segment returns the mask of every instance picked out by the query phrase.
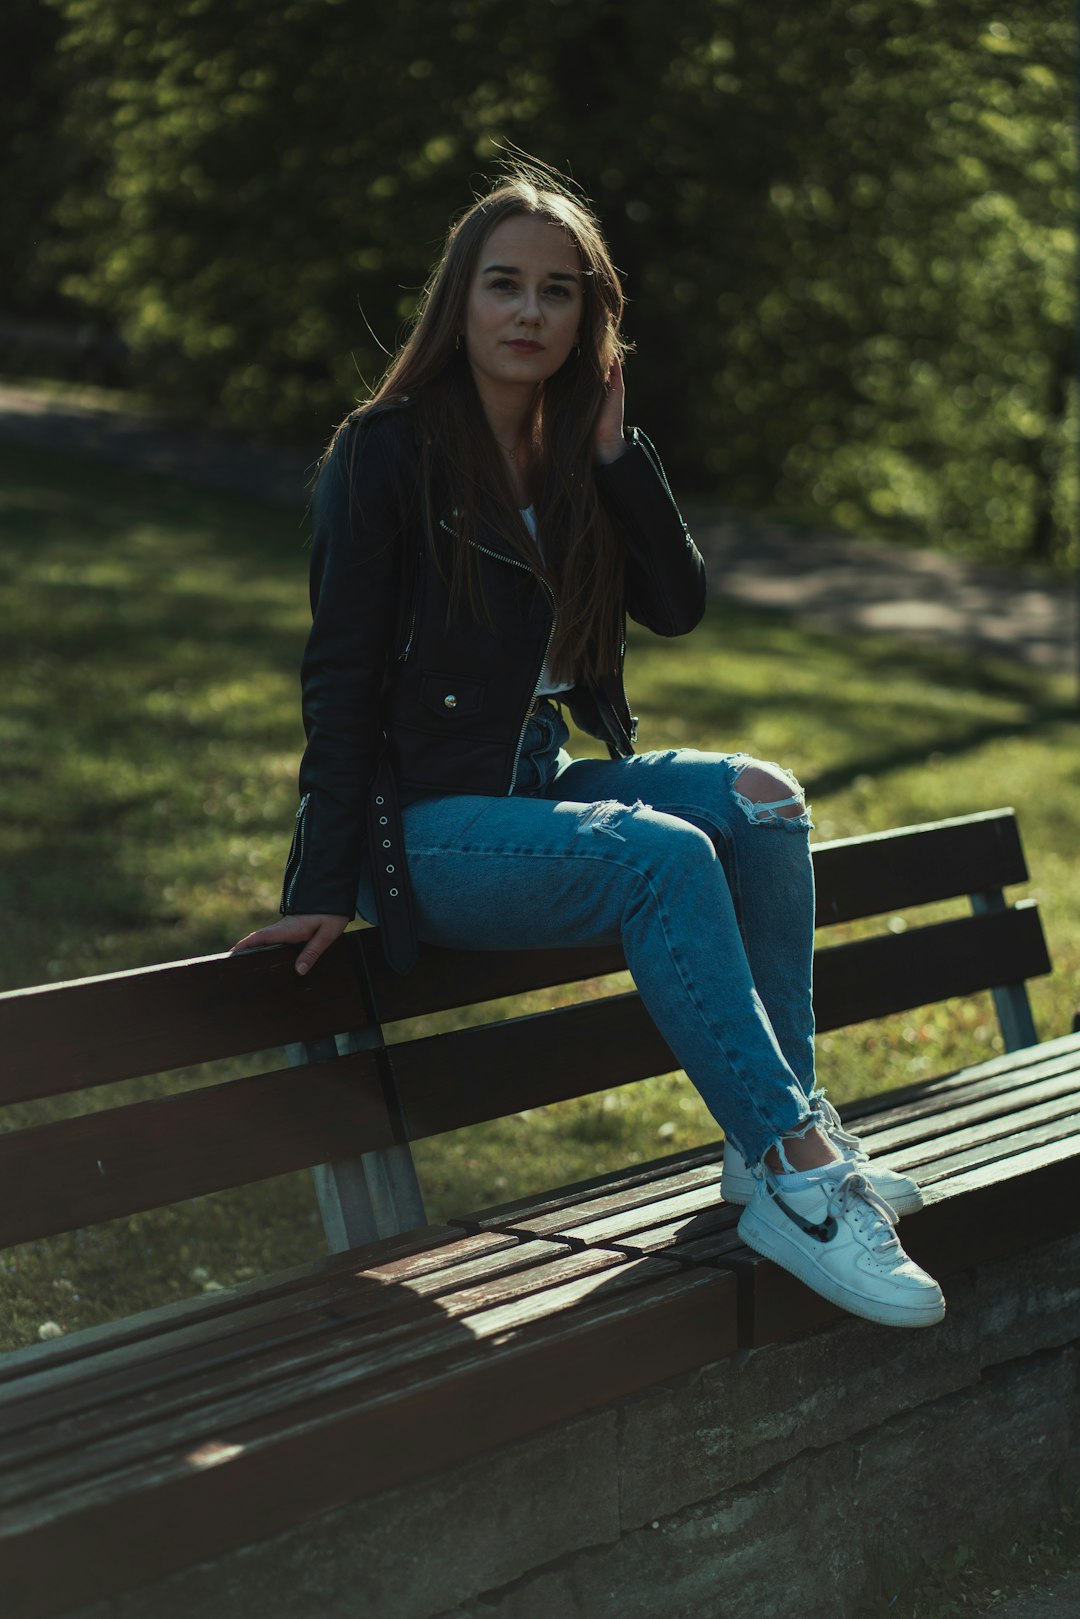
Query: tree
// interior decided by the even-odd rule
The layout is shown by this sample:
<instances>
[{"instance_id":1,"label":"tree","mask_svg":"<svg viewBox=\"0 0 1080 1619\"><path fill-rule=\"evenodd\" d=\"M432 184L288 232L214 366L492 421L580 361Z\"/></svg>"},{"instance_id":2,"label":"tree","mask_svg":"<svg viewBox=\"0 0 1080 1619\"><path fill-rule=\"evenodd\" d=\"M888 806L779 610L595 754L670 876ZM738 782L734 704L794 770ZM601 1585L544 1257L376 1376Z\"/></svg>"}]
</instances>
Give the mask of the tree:
<instances>
[{"instance_id":1,"label":"tree","mask_svg":"<svg viewBox=\"0 0 1080 1619\"><path fill-rule=\"evenodd\" d=\"M552 0L542 13L496 0L400 1L378 8L337 0L49 0L61 18L69 145L92 166L62 197L49 253L64 294L120 326L152 387L226 421L303 435L314 444L379 371L413 305L450 215L491 168L496 142L507 139L576 174L596 200L627 278L635 417L664 423L663 450L675 469L732 505L777 508L850 529L912 536L992 554L1063 560L1075 541L1071 366L1074 149L1068 76L1073 24L1064 0L1031 9L1014 0L788 0L688 0L665 10L649 0Z\"/></svg>"}]
</instances>

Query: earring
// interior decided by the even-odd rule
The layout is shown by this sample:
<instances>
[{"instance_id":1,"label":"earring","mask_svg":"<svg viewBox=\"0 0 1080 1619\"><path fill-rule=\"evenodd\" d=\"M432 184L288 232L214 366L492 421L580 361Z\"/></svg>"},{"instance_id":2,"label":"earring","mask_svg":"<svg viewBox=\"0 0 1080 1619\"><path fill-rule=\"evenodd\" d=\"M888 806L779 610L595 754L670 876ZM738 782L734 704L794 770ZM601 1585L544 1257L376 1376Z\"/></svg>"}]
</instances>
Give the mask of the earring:
<instances>
[{"instance_id":1,"label":"earring","mask_svg":"<svg viewBox=\"0 0 1080 1619\"><path fill-rule=\"evenodd\" d=\"M456 333L455 348L456 350L460 350L462 345L462 334L460 330Z\"/></svg>"}]
</instances>

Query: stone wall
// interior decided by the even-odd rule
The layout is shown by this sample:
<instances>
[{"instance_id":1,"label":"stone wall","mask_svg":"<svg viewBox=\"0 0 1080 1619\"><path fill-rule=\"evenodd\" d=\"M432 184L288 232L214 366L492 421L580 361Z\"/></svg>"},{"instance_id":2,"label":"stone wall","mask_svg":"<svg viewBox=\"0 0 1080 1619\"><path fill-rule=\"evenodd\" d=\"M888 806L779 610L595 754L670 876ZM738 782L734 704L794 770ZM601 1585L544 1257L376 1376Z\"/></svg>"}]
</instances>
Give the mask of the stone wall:
<instances>
[{"instance_id":1,"label":"stone wall","mask_svg":"<svg viewBox=\"0 0 1080 1619\"><path fill-rule=\"evenodd\" d=\"M950 1279L946 1322L926 1331L895 1331L847 1318L798 1339L735 1356L430 1478L336 1510L279 1536L73 1614L70 1619L428 1619L853 1619L866 1601L896 1589L893 1578L964 1543L977 1548L1047 1515L1062 1492L1080 1488L1080 1237Z\"/></svg>"}]
</instances>

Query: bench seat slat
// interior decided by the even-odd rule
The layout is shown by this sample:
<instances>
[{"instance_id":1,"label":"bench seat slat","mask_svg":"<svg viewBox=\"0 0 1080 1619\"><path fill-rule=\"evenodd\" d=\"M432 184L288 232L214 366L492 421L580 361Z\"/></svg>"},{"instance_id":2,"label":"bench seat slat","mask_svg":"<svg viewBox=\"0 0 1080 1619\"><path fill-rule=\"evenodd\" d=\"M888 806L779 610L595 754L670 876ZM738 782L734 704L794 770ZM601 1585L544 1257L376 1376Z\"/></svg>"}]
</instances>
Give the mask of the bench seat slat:
<instances>
[{"instance_id":1,"label":"bench seat slat","mask_svg":"<svg viewBox=\"0 0 1080 1619\"><path fill-rule=\"evenodd\" d=\"M115 1356L128 1354L134 1359L155 1354L162 1344L166 1353L171 1333L206 1327L235 1311L303 1292L337 1276L363 1269L370 1255L377 1254L381 1263L393 1256L410 1256L426 1265L440 1264L444 1253L451 1255L464 1243L479 1242L479 1238L465 1237L459 1227L431 1225L380 1240L349 1252L326 1255L279 1272L87 1328L55 1340L34 1344L0 1355L0 1403L35 1393L41 1387L59 1386L67 1376L87 1376L84 1366L111 1365ZM510 1241L496 1232L486 1234L492 1244L501 1246Z\"/></svg>"},{"instance_id":2,"label":"bench seat slat","mask_svg":"<svg viewBox=\"0 0 1080 1619\"><path fill-rule=\"evenodd\" d=\"M544 1213L567 1209L592 1197L628 1198L639 1197L645 1201L662 1194L669 1177L679 1175L681 1184L690 1186L718 1174L724 1143L717 1141L578 1181L451 1218L451 1223L476 1232L512 1225L519 1219L535 1218Z\"/></svg>"},{"instance_id":3,"label":"bench seat slat","mask_svg":"<svg viewBox=\"0 0 1080 1619\"><path fill-rule=\"evenodd\" d=\"M591 1199L552 1213L546 1213L515 1222L511 1228L516 1233L556 1238L572 1244L603 1245L627 1231L656 1219L674 1217L682 1213L700 1211L719 1205L719 1172L693 1187L686 1187L679 1176L654 1188L649 1198L616 1196Z\"/></svg>"},{"instance_id":4,"label":"bench seat slat","mask_svg":"<svg viewBox=\"0 0 1080 1619\"><path fill-rule=\"evenodd\" d=\"M414 1300L475 1286L485 1279L507 1278L552 1259L554 1244L526 1243L501 1233L498 1237L475 1237L454 1245L458 1260L394 1285L372 1285L388 1281L384 1271L370 1270L315 1284L304 1292L292 1292L270 1300L237 1305L227 1314L174 1331L141 1356L132 1344L97 1356L88 1368L75 1363L64 1377L42 1383L33 1390L22 1386L0 1404L0 1469L10 1464L9 1441L43 1421L53 1430L65 1418L120 1402L129 1413L135 1397L169 1395L169 1389L216 1368L220 1372L237 1361L248 1365L253 1352L300 1349L347 1321L351 1331L366 1321L377 1323L408 1309Z\"/></svg>"},{"instance_id":5,"label":"bench seat slat","mask_svg":"<svg viewBox=\"0 0 1080 1619\"><path fill-rule=\"evenodd\" d=\"M610 1240L610 1245L622 1252L634 1255L662 1254L686 1265L713 1264L722 1266L730 1263L731 1255L742 1248L736 1230L741 1208L720 1203L708 1209L652 1224L642 1224Z\"/></svg>"},{"instance_id":6,"label":"bench seat slat","mask_svg":"<svg viewBox=\"0 0 1080 1619\"><path fill-rule=\"evenodd\" d=\"M107 1469L112 1457L125 1464L172 1442L176 1432L203 1433L291 1405L316 1389L357 1384L392 1367L419 1362L455 1344L458 1320L502 1309L518 1325L570 1307L594 1290L597 1277L616 1286L620 1254L591 1249L569 1257L564 1247L539 1241L507 1251L517 1263L490 1266L488 1275L462 1279L433 1293L379 1285L369 1277L359 1277L353 1296L267 1326L265 1322L221 1343L204 1343L159 1369L159 1376L144 1383L113 1379L83 1390L83 1402L66 1412L38 1408L36 1424L0 1440L0 1503L8 1506L61 1478L66 1486L85 1472Z\"/></svg>"},{"instance_id":7,"label":"bench seat slat","mask_svg":"<svg viewBox=\"0 0 1080 1619\"><path fill-rule=\"evenodd\" d=\"M1075 1154L1080 1138L1080 1098L1071 1111L1058 1114L1050 1119L1024 1118L1011 1133L1007 1128L963 1132L944 1138L938 1155L917 1170L919 1180L928 1193L954 1179L974 1171L979 1171L979 1184L1018 1173L1018 1162L1029 1154L1058 1143L1070 1144Z\"/></svg>"},{"instance_id":8,"label":"bench seat slat","mask_svg":"<svg viewBox=\"0 0 1080 1619\"><path fill-rule=\"evenodd\" d=\"M400 1358L367 1355L368 1335L359 1335L356 1354L341 1357L332 1376L308 1376L304 1370L287 1382L257 1388L252 1398L222 1398L202 1421L197 1409L189 1425L168 1416L160 1423L147 1422L144 1431L159 1430L155 1448L164 1450L215 1429L237 1434L242 1426L267 1429L277 1409L301 1410L316 1406L329 1412L341 1405L367 1399L367 1380L385 1376L400 1381L409 1370L405 1363L430 1356L437 1375L447 1356L455 1360L462 1348L469 1350L477 1342L516 1334L525 1336L555 1320L562 1330L570 1330L596 1306L621 1310L626 1296L651 1287L657 1279L673 1274L673 1267L663 1260L644 1268L627 1265L625 1256L600 1250L562 1255L565 1264L536 1267L534 1291L506 1289L510 1302L484 1293L480 1308L468 1308L473 1301L461 1301L460 1319L432 1306L432 1333L409 1342ZM131 1461L121 1456L119 1465L126 1467ZM111 1447L120 1454L122 1445ZM21 1491L29 1499L32 1491ZM64 1480L57 1487L68 1488Z\"/></svg>"},{"instance_id":9,"label":"bench seat slat","mask_svg":"<svg viewBox=\"0 0 1080 1619\"><path fill-rule=\"evenodd\" d=\"M986 1096L980 1087L978 1097L950 1109L939 1117L926 1116L916 1124L910 1121L904 1126L881 1132L864 1142L873 1159L882 1154L894 1155L901 1150L906 1164L913 1165L932 1159L942 1140L953 1140L965 1134L984 1133L994 1130L1003 1133L1066 1115L1074 1109L1077 1088L1075 1075L1071 1084L1062 1079L1045 1086L1033 1085L1019 1095L1002 1092L999 1083L992 1096Z\"/></svg>"},{"instance_id":10,"label":"bench seat slat","mask_svg":"<svg viewBox=\"0 0 1080 1619\"><path fill-rule=\"evenodd\" d=\"M0 1182L6 1189L0 1208L0 1242L6 1245L75 1228L321 1163L336 1156L390 1146L394 1139L375 1054L361 1051L327 1063L303 1065L160 1099L87 1114L0 1137Z\"/></svg>"},{"instance_id":11,"label":"bench seat slat","mask_svg":"<svg viewBox=\"0 0 1080 1619\"><path fill-rule=\"evenodd\" d=\"M656 1203L678 1197L716 1199L720 1176L719 1163L711 1163L691 1171L671 1170L635 1187L616 1184L613 1188L602 1185L583 1196L569 1199L554 1207L543 1204L534 1209L525 1206L516 1218L507 1220L498 1216L485 1218L483 1226L529 1234L571 1240L569 1233L574 1228L636 1210L648 1210Z\"/></svg>"},{"instance_id":12,"label":"bench seat slat","mask_svg":"<svg viewBox=\"0 0 1080 1619\"><path fill-rule=\"evenodd\" d=\"M1080 1034L1072 1034L999 1055L946 1075L915 1082L846 1104L841 1110L845 1119L854 1125L858 1133L869 1140L877 1130L891 1127L893 1123L938 1107L955 1092L962 1093L972 1084L988 1085L997 1082L1001 1090L1056 1075L1080 1072Z\"/></svg>"},{"instance_id":13,"label":"bench seat slat","mask_svg":"<svg viewBox=\"0 0 1080 1619\"><path fill-rule=\"evenodd\" d=\"M190 1440L98 1481L60 1491L6 1515L0 1553L8 1593L26 1602L28 1619L92 1598L108 1589L101 1571L120 1563L133 1583L189 1561L192 1543L204 1557L271 1534L296 1520L519 1437L729 1352L734 1346L734 1278L721 1272L689 1274L661 1260L622 1261L611 1285L566 1309L508 1330L498 1310L476 1319L474 1332L463 1332L455 1346L418 1376L416 1367L396 1367L370 1388L318 1390L283 1423L279 1413L251 1418L218 1432L236 1451L208 1468L192 1465Z\"/></svg>"}]
</instances>

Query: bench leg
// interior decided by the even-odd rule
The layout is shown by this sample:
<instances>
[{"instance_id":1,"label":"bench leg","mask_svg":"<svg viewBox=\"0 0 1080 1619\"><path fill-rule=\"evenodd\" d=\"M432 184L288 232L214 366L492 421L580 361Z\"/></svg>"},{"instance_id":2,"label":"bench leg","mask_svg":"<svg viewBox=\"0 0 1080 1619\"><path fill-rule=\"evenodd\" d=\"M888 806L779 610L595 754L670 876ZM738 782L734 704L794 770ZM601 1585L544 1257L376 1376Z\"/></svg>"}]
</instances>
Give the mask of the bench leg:
<instances>
[{"instance_id":1,"label":"bench leg","mask_svg":"<svg viewBox=\"0 0 1080 1619\"><path fill-rule=\"evenodd\" d=\"M1026 987L1024 983L996 987L991 991L1006 1051L1011 1052L1040 1043L1034 1023ZM1007 903L1000 889L971 895L970 900L973 913L977 915L1007 910Z\"/></svg>"},{"instance_id":2,"label":"bench leg","mask_svg":"<svg viewBox=\"0 0 1080 1619\"><path fill-rule=\"evenodd\" d=\"M426 1217L409 1145L404 1143L382 1151L364 1154L359 1159L343 1160L313 1167L312 1172L330 1252L341 1252L378 1238L424 1226Z\"/></svg>"},{"instance_id":3,"label":"bench leg","mask_svg":"<svg viewBox=\"0 0 1080 1619\"><path fill-rule=\"evenodd\" d=\"M426 1225L427 1217L409 1145L404 1141L382 1150L313 1167L312 1172L329 1251L339 1253L373 1240ZM285 1047L290 1065L322 1060L381 1045L381 1032L375 1028Z\"/></svg>"}]
</instances>

